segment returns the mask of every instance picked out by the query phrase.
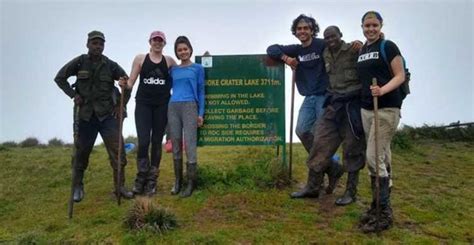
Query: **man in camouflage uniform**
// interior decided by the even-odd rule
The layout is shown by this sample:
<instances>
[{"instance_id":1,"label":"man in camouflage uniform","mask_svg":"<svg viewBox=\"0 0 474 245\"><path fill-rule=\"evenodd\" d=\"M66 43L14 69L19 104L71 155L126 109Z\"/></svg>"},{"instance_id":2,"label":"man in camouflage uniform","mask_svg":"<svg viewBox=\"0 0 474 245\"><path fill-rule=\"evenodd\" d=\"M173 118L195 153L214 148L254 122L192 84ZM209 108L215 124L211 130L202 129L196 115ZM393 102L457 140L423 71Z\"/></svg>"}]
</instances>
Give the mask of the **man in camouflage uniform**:
<instances>
[{"instance_id":1,"label":"man in camouflage uniform","mask_svg":"<svg viewBox=\"0 0 474 245\"><path fill-rule=\"evenodd\" d=\"M88 54L81 55L75 58L62 67L54 79L58 86L70 97L74 100L75 105L79 107L79 113L78 136L76 146L76 151L74 156L75 164L75 178L73 198L75 202L80 202L83 198L84 194L83 185L83 177L89 161L89 157L99 132L106 146L113 172L115 186L117 186L117 177L120 177L120 185L116 194L128 199L133 197L132 193L127 191L124 187L125 178L124 168L127 163L123 145L122 146L120 176L117 176L118 170L118 163L117 159L120 133L118 116L120 101L120 95L117 97L116 88L113 81L128 78L127 74L119 65L102 54L104 49L105 38L102 32L97 31L93 31L88 34L87 46L88 50ZM66 80L72 76L76 76L76 83L72 87ZM130 90L125 90L124 106L130 97Z\"/></svg>"},{"instance_id":2,"label":"man in camouflage uniform","mask_svg":"<svg viewBox=\"0 0 474 245\"><path fill-rule=\"evenodd\" d=\"M316 172L317 178L312 183L315 189L323 183L323 173L328 168L331 163L331 158L337 150L341 143L343 148L343 161L344 169L348 172L348 176L345 194L336 200L336 205L346 205L355 201L357 189L359 170L363 168L365 163L365 152L366 146L360 111L360 93L362 85L358 78L356 67L358 52L352 49L350 45L341 40L342 34L337 26L330 26L324 32L324 36L327 46L323 53L325 64L325 69L329 76L328 97L325 103L325 110L323 115L315 126L315 140L308 159L308 166Z\"/></svg>"}]
</instances>

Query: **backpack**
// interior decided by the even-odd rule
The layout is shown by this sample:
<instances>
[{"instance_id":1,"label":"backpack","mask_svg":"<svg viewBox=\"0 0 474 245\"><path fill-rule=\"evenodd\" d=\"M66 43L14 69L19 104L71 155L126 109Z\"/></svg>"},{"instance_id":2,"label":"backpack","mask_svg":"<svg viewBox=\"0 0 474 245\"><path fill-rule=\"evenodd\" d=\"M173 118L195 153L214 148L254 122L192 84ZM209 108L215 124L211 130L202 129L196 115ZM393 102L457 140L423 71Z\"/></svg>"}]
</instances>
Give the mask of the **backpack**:
<instances>
[{"instance_id":1,"label":"backpack","mask_svg":"<svg viewBox=\"0 0 474 245\"><path fill-rule=\"evenodd\" d=\"M409 83L411 74L406 66L406 62L403 56L402 55L403 67L405 71L405 79L403 83L399 87L402 99L403 100L410 92ZM387 59L387 57L385 51L385 47L386 41L384 38L381 42L380 47L380 52L382 57L384 61L387 65L393 77L393 73L390 64Z\"/></svg>"}]
</instances>

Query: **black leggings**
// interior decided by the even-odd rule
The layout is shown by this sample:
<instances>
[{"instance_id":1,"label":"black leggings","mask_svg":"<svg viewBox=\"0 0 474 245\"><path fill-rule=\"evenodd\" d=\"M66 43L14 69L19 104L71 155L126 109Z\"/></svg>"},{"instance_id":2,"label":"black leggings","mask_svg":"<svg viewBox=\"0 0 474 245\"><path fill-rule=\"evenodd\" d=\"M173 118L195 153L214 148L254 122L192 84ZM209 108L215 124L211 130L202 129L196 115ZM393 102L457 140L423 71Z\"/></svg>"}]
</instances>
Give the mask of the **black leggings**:
<instances>
[{"instance_id":1,"label":"black leggings","mask_svg":"<svg viewBox=\"0 0 474 245\"><path fill-rule=\"evenodd\" d=\"M151 141L151 151L150 162L152 167L159 167L159 163L161 159L162 145L163 137L167 122L167 116L168 104L166 103L162 105L149 105L137 103L135 110L135 119L138 141L137 159L148 159L148 152L150 143Z\"/></svg>"}]
</instances>

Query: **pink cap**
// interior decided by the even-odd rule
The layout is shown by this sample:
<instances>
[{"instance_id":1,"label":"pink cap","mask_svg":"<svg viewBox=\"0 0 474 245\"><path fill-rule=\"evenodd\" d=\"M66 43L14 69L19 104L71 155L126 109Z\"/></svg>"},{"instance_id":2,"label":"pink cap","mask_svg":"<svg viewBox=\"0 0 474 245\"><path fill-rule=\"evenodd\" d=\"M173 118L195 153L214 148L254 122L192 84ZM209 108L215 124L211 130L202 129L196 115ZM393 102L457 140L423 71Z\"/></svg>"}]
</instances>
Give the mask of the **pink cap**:
<instances>
[{"instance_id":1,"label":"pink cap","mask_svg":"<svg viewBox=\"0 0 474 245\"><path fill-rule=\"evenodd\" d=\"M159 38L163 39L164 42L166 42L166 38L164 33L160 31L155 31L151 33L150 36L149 40L151 40L157 37L161 37Z\"/></svg>"}]
</instances>

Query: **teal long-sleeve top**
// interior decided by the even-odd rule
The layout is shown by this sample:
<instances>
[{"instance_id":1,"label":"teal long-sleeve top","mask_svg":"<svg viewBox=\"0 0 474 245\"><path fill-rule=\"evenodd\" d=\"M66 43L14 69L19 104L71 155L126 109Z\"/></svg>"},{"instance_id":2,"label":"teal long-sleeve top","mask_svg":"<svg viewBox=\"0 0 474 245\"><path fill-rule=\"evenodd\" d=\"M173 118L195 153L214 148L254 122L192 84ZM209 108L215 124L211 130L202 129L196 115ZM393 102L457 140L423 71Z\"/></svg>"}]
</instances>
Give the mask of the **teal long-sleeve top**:
<instances>
[{"instance_id":1,"label":"teal long-sleeve top","mask_svg":"<svg viewBox=\"0 0 474 245\"><path fill-rule=\"evenodd\" d=\"M198 115L203 117L204 113L205 98L204 79L204 68L199 64L194 63L187 66L173 66L171 69L171 76L173 80L172 89L172 95L169 103L176 102L186 102L195 101L198 106Z\"/></svg>"}]
</instances>

